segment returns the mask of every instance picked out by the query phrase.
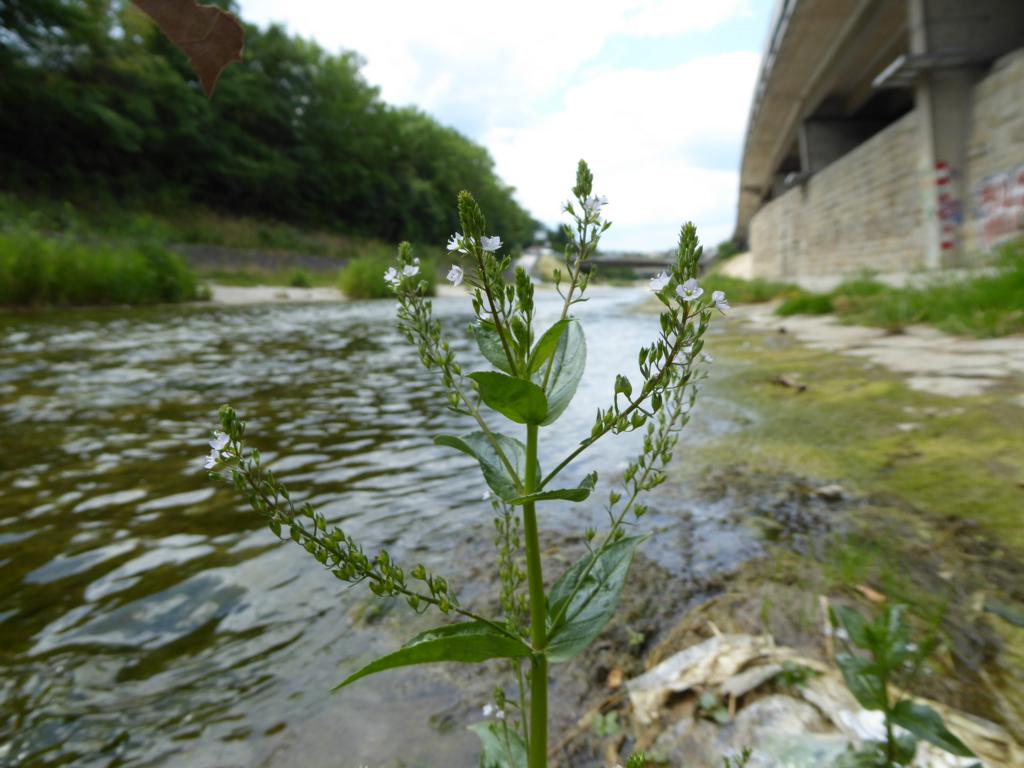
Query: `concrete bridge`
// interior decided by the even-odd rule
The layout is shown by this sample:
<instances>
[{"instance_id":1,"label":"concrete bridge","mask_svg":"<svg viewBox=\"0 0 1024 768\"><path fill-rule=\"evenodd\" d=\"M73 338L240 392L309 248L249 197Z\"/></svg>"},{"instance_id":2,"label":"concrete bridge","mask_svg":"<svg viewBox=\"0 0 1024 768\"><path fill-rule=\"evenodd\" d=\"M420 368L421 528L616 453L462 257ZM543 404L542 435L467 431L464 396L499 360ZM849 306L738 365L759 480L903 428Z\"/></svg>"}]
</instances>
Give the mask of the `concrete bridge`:
<instances>
[{"instance_id":1,"label":"concrete bridge","mask_svg":"<svg viewBox=\"0 0 1024 768\"><path fill-rule=\"evenodd\" d=\"M741 170L736 239L749 245L756 276L797 277L855 272L868 268L885 272L967 265L1006 238L1024 233L1024 0L779 0L775 8L749 118Z\"/></svg>"}]
</instances>

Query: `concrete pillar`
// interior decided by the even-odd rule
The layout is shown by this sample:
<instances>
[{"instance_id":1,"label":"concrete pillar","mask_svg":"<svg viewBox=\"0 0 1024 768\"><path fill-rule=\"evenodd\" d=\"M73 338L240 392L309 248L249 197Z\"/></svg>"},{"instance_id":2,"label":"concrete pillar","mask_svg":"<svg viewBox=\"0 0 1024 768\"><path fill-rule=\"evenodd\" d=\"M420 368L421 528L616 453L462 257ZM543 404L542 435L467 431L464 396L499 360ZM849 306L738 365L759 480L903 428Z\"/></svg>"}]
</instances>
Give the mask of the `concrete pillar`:
<instances>
[{"instance_id":1,"label":"concrete pillar","mask_svg":"<svg viewBox=\"0 0 1024 768\"><path fill-rule=\"evenodd\" d=\"M927 65L915 84L915 105L920 117L920 134L918 162L926 247L926 263L929 267L958 266L965 262L962 245L961 228L969 200L966 173L973 87L983 74L982 62L1015 45L1024 21L1024 1L1015 0L908 0L909 47L911 56L926 57Z\"/></svg>"}]
</instances>

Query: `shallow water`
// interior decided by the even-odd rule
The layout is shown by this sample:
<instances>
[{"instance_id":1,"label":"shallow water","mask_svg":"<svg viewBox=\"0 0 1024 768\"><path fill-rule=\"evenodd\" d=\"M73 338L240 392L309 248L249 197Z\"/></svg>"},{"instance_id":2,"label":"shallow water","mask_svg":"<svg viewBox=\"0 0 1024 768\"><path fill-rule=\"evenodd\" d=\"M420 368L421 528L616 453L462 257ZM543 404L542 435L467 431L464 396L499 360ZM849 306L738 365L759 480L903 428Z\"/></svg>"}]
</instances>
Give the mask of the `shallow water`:
<instances>
[{"instance_id":1,"label":"shallow water","mask_svg":"<svg viewBox=\"0 0 1024 768\"><path fill-rule=\"evenodd\" d=\"M278 543L232 489L209 481L201 465L219 404L230 401L248 422L251 441L290 487L371 549L385 545L401 563L423 562L444 572L472 572L454 553L489 558L491 508L481 501L485 483L468 458L430 442L436 433L471 431L465 420L446 411L441 390L394 329L391 302L59 313L0 319L0 765L350 766L473 764L476 740L457 723L450 734L430 716L459 704L459 690L415 672L376 676L333 696L327 690L372 652L391 649L399 642L390 622L367 622L360 596L324 572L299 548ZM575 402L547 434L540 460L549 467L588 433L596 405L607 401L616 372L635 372L634 350L656 334L656 317L635 311L646 296L639 290L597 289L578 312L588 333L588 367ZM595 468L605 480L615 477L637 446L637 434L603 441L569 475L572 480ZM467 338L468 301L441 297L434 303L468 368L481 360ZM553 508L544 524L575 532L603 514L597 501L573 508ZM725 538L701 548L701 562L684 565L714 570L735 559L749 543ZM650 551L669 568L682 568L669 537ZM560 308L557 295L539 294L542 319L550 320ZM648 525L666 530L678 521L655 505ZM463 595L481 586L464 582Z\"/></svg>"}]
</instances>

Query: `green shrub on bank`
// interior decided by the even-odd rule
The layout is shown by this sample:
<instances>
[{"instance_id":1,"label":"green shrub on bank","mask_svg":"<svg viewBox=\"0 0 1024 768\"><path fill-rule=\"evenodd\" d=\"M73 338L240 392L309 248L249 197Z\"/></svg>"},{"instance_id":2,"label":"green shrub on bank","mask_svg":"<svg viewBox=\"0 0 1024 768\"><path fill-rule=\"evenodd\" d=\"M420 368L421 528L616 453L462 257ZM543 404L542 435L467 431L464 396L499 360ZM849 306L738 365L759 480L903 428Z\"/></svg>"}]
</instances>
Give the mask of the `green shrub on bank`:
<instances>
[{"instance_id":1,"label":"green shrub on bank","mask_svg":"<svg viewBox=\"0 0 1024 768\"><path fill-rule=\"evenodd\" d=\"M701 278L701 284L705 291L723 291L732 304L749 303L759 303L768 301L798 292L797 286L787 283L769 281L759 278L750 280L711 273Z\"/></svg>"},{"instance_id":2,"label":"green shrub on bank","mask_svg":"<svg viewBox=\"0 0 1024 768\"><path fill-rule=\"evenodd\" d=\"M393 257L388 253L387 255L375 253L361 256L353 259L341 270L339 278L339 288L346 297L353 299L389 299L394 297L394 292L385 282L384 273L393 263ZM436 291L436 267L432 262L425 260L420 265L420 277L428 282L428 295L434 295Z\"/></svg>"},{"instance_id":3,"label":"green shrub on bank","mask_svg":"<svg viewBox=\"0 0 1024 768\"><path fill-rule=\"evenodd\" d=\"M844 282L831 292L823 294L801 292L784 302L777 310L779 315L836 313L850 322L887 328L897 332L912 324L929 324L950 333L983 337L992 337L1024 332L1024 240L1000 248L998 272L967 277L939 277L925 284L894 289L867 277Z\"/></svg>"},{"instance_id":4,"label":"green shrub on bank","mask_svg":"<svg viewBox=\"0 0 1024 768\"><path fill-rule=\"evenodd\" d=\"M143 304L192 300L199 297L195 276L181 258L151 241L124 245L58 238L50 238L26 228L0 232L0 305L16 306L121 304Z\"/></svg>"}]
</instances>

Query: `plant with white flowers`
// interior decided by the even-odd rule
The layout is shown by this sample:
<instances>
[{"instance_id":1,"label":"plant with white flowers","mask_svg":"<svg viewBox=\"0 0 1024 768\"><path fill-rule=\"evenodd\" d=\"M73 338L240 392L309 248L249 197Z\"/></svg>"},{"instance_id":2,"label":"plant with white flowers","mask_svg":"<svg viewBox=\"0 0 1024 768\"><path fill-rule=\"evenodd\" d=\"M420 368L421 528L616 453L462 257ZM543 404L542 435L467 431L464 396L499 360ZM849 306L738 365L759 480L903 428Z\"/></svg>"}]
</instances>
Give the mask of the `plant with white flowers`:
<instances>
[{"instance_id":1,"label":"plant with white flowers","mask_svg":"<svg viewBox=\"0 0 1024 768\"><path fill-rule=\"evenodd\" d=\"M245 424L225 405L207 465L230 477L279 538L296 541L341 581L366 584L376 596L402 596L414 611L436 610L460 618L414 637L400 649L351 674L339 688L378 671L430 662L508 660L512 684L495 689L495 701L484 708L485 721L472 727L483 742L482 766L543 768L547 763L549 665L570 661L588 647L612 617L635 551L645 537L626 533L647 511L639 497L665 480L664 471L694 401L703 339L715 308L723 312L729 305L718 291L708 302L695 276L701 252L693 224L682 226L675 263L650 282L662 306L659 335L638 351L639 382L618 374L608 402L597 410L593 427L563 459L545 472L537 458L541 430L555 423L573 398L586 364L585 332L571 310L586 297L588 263L610 223L601 216L607 199L593 195L592 172L580 161L571 200L564 205L573 223L563 225L568 240L562 269L555 273L556 288L563 301L559 318L547 329L536 328L533 283L521 268L507 281L511 261L498 236L487 234L484 215L469 192L458 195L460 230L447 243L454 263L447 277L453 285L467 284L475 317L471 329L482 355L494 368L465 373L433 314L425 283L407 242L398 247L398 263L384 275L398 299L398 327L417 349L424 367L438 372L450 409L475 422L475 429L460 435L436 435L435 443L464 453L476 461L493 496L502 616L483 616L462 606L448 580L417 565L404 569L385 550L372 555L308 504L294 505L285 486L261 465L258 452L245 447ZM558 484L562 471L607 435L645 429L642 452L626 468L621 483L607 497L608 528L601 534L590 528L583 533L588 551L545 590L537 517L554 500L581 503L595 491L598 475L592 471L574 488ZM504 433L510 425L519 425L523 440ZM505 419L500 430L494 423L494 413Z\"/></svg>"}]
</instances>

